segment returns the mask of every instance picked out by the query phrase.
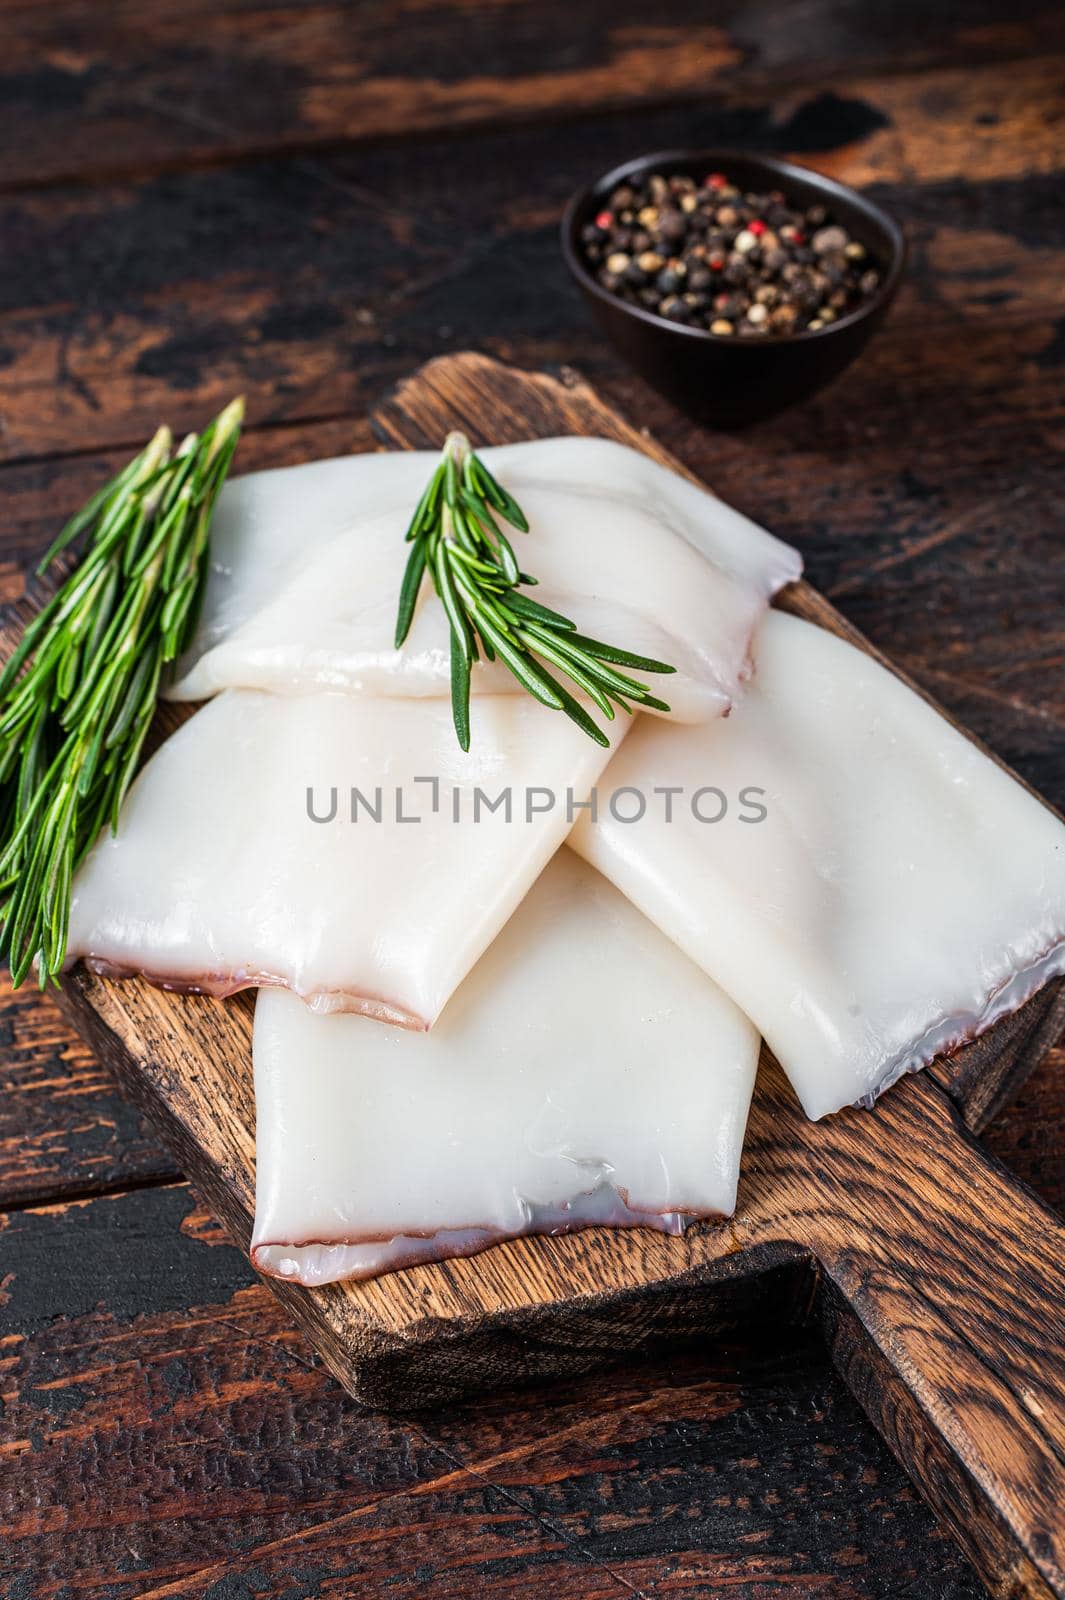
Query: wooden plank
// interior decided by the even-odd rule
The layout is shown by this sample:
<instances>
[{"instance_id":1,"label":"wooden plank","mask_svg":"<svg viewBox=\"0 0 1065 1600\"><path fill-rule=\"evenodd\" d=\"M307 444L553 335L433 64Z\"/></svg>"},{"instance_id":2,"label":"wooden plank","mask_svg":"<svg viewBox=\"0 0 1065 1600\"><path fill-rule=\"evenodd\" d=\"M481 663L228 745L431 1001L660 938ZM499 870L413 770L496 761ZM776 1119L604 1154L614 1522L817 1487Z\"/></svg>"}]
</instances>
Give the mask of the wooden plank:
<instances>
[{"instance_id":1,"label":"wooden plank","mask_svg":"<svg viewBox=\"0 0 1065 1600\"><path fill-rule=\"evenodd\" d=\"M184 1190L168 1188L0 1219L7 1299L0 1307L0 1590L34 1600L144 1600L161 1592L174 1597L387 1595L532 1600L546 1593L567 1600L630 1600L633 1592L695 1599L724 1590L753 1598L786 1587L799 1600L977 1600L983 1589L864 1420L808 1334L777 1329L772 1340L690 1352L657 1366L635 1363L575 1382L498 1395L412 1418L387 1418L354 1404L313 1359L274 1298L253 1283L239 1254L219 1244Z\"/></svg>"},{"instance_id":2,"label":"wooden plank","mask_svg":"<svg viewBox=\"0 0 1065 1600\"><path fill-rule=\"evenodd\" d=\"M726 1227L694 1227L680 1241L635 1231L515 1241L470 1259L410 1270L369 1283L306 1291L281 1282L272 1285L336 1376L375 1403L419 1405L507 1379L579 1370L677 1335L723 1337L752 1317L770 1283L794 1306L809 1264L816 1262L828 1286L822 1302L834 1351L872 1416L983 1572L996 1580L1011 1572L1024 1594L1065 1593L1065 1557L1054 1507L1065 1494L1065 1465L1051 1441L1065 1430L1065 1341L1056 1310L1065 1293L1065 1229L965 1139L946 1101L927 1076L901 1085L881 1102L874 1122L861 1112L808 1124L770 1067L763 1071L749 1125L738 1214ZM183 1168L193 1175L232 1237L245 1248L250 1237L254 1160L249 998L224 1006L74 975L61 991L63 1008L153 1115ZM475 356L436 363L408 382L376 420L390 443L423 444L455 424L499 440L568 431L608 434L662 454L607 411L587 388L519 375ZM1065 1023L1065 984L1047 987L1025 1010L1032 1027L1004 1032L999 1056L983 1047L980 1079L993 1079L996 1099L1031 1066L1025 1047ZM815 591L795 585L788 606L862 643Z\"/></svg>"},{"instance_id":3,"label":"wooden plank","mask_svg":"<svg viewBox=\"0 0 1065 1600\"><path fill-rule=\"evenodd\" d=\"M27 0L8 0L0 9L5 101L18 119L18 137L3 142L0 183L16 185L227 159L490 124L679 100L728 100L756 89L780 91L821 79L849 84L866 75L1047 56L1063 44L1060 16L1047 0L1022 0L1007 17L1000 5L959 13L904 0L883 20L855 1L806 5L801 28L781 0L758 7L720 6L712 16L694 0L671 0L652 15L636 0L617 0L606 12L545 0L534 8L513 0L395 0L387 6L359 6L339 0L289 7L238 0L212 6L203 0L117 0L104 8L84 0L46 8Z\"/></svg>"},{"instance_id":4,"label":"wooden plank","mask_svg":"<svg viewBox=\"0 0 1065 1600\"><path fill-rule=\"evenodd\" d=\"M176 427L195 424L239 389L247 391L253 424L330 417L357 411L412 364L451 348L475 345L527 363L576 360L598 378L612 365L565 280L555 229L572 188L640 147L738 141L798 153L848 179L875 183L878 197L909 226L914 247L909 281L884 334L834 394L778 423L813 451L879 430L883 450L919 414L932 435L920 447L963 459L978 447L992 401L997 450L1033 459L1061 415L1060 284L1064 258L1058 224L1060 64L1039 62L915 79L879 79L828 99L810 89L781 110L766 102L733 111L714 105L587 121L563 149L551 128L523 128L479 140L476 184L447 141L153 178L137 183L9 197L0 206L9 263L0 313L0 456L9 460L138 441L164 416Z\"/></svg>"},{"instance_id":5,"label":"wooden plank","mask_svg":"<svg viewBox=\"0 0 1065 1600\"><path fill-rule=\"evenodd\" d=\"M1025 1084L1006 1115L992 1125L984 1135L984 1143L994 1155L1042 1195L1055 1210L1065 1214L1065 1143L1060 1135L1065 1123L1065 1049L1060 1046L1049 1052L1039 1068Z\"/></svg>"},{"instance_id":6,"label":"wooden plank","mask_svg":"<svg viewBox=\"0 0 1065 1600\"><path fill-rule=\"evenodd\" d=\"M130 1104L117 1091L113 1079L92 1052L64 1025L53 1006L30 986L13 994L6 971L0 978L0 1206L7 1207L179 1175L172 1159L165 1153Z\"/></svg>"}]
</instances>

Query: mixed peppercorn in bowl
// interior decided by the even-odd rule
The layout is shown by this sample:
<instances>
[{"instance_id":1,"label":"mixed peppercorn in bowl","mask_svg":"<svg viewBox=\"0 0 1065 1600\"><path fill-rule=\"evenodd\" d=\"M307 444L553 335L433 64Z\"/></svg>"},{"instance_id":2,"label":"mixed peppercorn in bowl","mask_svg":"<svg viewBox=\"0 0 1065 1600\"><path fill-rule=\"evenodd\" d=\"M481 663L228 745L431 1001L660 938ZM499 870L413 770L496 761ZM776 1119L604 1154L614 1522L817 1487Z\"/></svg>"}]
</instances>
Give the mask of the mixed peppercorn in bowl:
<instances>
[{"instance_id":1,"label":"mixed peppercorn in bowl","mask_svg":"<svg viewBox=\"0 0 1065 1600\"><path fill-rule=\"evenodd\" d=\"M892 300L904 266L905 244L896 223L864 196L820 175L773 158L718 151L672 151L643 157L615 169L572 199L562 227L565 258L599 324L641 374L690 413L720 425L738 425L771 414L820 388L849 364L868 340Z\"/></svg>"}]
</instances>

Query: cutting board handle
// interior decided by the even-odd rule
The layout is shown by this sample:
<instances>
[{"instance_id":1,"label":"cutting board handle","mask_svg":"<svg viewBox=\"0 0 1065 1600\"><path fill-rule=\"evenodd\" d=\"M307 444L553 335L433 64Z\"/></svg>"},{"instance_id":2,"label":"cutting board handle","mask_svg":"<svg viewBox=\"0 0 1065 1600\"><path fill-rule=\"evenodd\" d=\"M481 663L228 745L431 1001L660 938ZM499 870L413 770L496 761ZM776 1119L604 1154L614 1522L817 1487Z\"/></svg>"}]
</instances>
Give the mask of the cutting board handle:
<instances>
[{"instance_id":1,"label":"cutting board handle","mask_svg":"<svg viewBox=\"0 0 1065 1600\"><path fill-rule=\"evenodd\" d=\"M972 1139L947 1097L927 1077L901 1085L881 1102L872 1118L854 1115L858 1136L846 1142L853 1171L819 1173L828 1206L814 1247L825 1276L823 1303L830 1349L849 1386L932 1505L950 1524L997 1596L1065 1596L1065 1225Z\"/></svg>"}]
</instances>

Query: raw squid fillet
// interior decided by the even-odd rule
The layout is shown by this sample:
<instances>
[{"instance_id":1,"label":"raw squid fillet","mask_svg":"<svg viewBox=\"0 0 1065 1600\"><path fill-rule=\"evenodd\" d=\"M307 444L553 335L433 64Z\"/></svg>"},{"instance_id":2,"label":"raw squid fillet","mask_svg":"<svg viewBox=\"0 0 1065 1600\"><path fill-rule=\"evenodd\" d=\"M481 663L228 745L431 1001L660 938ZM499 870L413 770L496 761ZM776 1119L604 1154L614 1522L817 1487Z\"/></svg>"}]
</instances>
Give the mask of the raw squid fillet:
<instances>
[{"instance_id":1,"label":"raw squid fillet","mask_svg":"<svg viewBox=\"0 0 1065 1600\"><path fill-rule=\"evenodd\" d=\"M431 1025L450 994L509 916L567 833L567 787L578 800L592 785L609 755L565 717L524 696L479 697L472 707L472 750L464 756L456 743L449 700L385 700L342 694L290 697L230 690L194 715L164 744L140 775L123 808L118 836L103 835L74 881L69 953L108 975L139 973L164 986L225 995L248 985L284 984L320 1009L353 1009L420 1029ZM512 791L512 821L503 809L473 811L477 788L491 802ZM528 817L527 799L536 787L553 793L553 807ZM382 817L375 822L361 801L351 822L351 787ZM316 817L328 817L336 790L335 820L315 822L308 813L308 788ZM402 822L396 820L396 788L402 789ZM614 738L624 737L630 719L622 718Z\"/></svg>"},{"instance_id":2,"label":"raw squid fillet","mask_svg":"<svg viewBox=\"0 0 1065 1600\"><path fill-rule=\"evenodd\" d=\"M199 700L229 686L287 692L342 688L392 696L440 695L449 692L449 634L442 607L427 586L406 645L398 652L393 643L397 598L406 557L405 528L437 458L421 453L355 456L255 474L225 485L212 533L214 560L200 629L171 693L177 699ZM678 720L701 720L725 711L746 670L750 635L772 593L801 572L799 555L717 499L633 450L604 440L565 438L486 450L483 457L516 497L530 520L530 533L513 537L522 565L539 580L535 598L568 614L585 633L674 665L677 675L653 680ZM474 667L473 688L476 693L524 693L500 663Z\"/></svg>"},{"instance_id":3,"label":"raw squid fillet","mask_svg":"<svg viewBox=\"0 0 1065 1600\"><path fill-rule=\"evenodd\" d=\"M253 1047L257 1106L257 1200L252 1256L261 1271L309 1284L368 1277L403 1265L472 1253L499 1239L602 1222L679 1232L691 1218L731 1214L759 1044L754 1028L718 988L598 875L564 851L551 864L452 1000L431 1034L419 1036L350 1016L316 1016L291 995L263 989L257 999Z\"/></svg>"},{"instance_id":4,"label":"raw squid fillet","mask_svg":"<svg viewBox=\"0 0 1065 1600\"><path fill-rule=\"evenodd\" d=\"M601 796L620 786L682 785L672 819L618 825L601 806L598 823L579 822L570 841L712 976L762 1031L812 1118L873 1098L903 1074L982 1032L1065 968L1065 826L891 673L847 643L803 620L770 611L755 638L756 675L728 719L694 729L642 720L599 782ZM694 821L689 796L705 784L723 790L731 809L719 823ZM749 786L764 789L765 821L743 822L738 793ZM699 803L703 816L715 816L721 804L708 796Z\"/></svg>"}]
</instances>

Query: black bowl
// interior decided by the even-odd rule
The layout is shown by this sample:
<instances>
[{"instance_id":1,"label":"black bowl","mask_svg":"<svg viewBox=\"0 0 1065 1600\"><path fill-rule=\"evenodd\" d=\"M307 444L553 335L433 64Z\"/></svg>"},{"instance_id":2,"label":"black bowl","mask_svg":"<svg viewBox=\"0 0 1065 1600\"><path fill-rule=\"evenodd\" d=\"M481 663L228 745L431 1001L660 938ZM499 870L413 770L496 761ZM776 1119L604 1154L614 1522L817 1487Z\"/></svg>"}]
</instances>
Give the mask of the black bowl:
<instances>
[{"instance_id":1,"label":"black bowl","mask_svg":"<svg viewBox=\"0 0 1065 1600\"><path fill-rule=\"evenodd\" d=\"M730 151L689 149L653 153L624 163L572 197L562 222L562 245L566 263L599 325L624 358L654 387L695 419L721 427L739 427L770 416L803 399L833 380L857 357L883 319L899 285L906 259L906 244L898 224L861 194L821 175L771 157ZM879 288L861 306L822 329L742 340L678 324L620 299L599 285L583 258L580 231L602 209L611 192L621 184L654 172L703 178L710 171L721 171L744 191L778 190L802 208L821 203L867 250L882 274Z\"/></svg>"}]
</instances>

